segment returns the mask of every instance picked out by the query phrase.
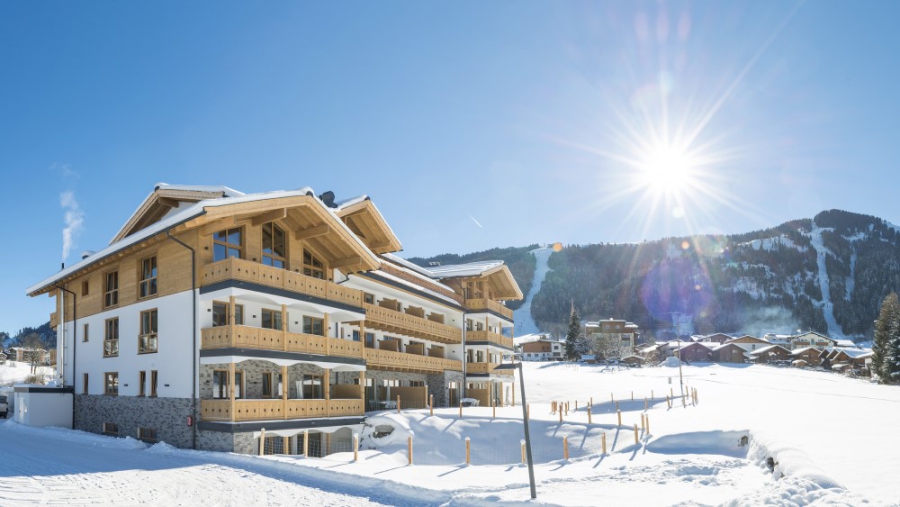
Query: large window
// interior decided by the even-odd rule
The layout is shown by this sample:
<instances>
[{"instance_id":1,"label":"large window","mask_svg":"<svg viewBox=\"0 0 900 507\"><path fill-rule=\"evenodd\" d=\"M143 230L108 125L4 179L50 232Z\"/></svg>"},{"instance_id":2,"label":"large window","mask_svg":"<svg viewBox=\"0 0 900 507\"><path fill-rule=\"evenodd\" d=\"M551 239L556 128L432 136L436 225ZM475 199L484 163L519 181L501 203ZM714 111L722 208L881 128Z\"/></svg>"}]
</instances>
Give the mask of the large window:
<instances>
[{"instance_id":1,"label":"large window","mask_svg":"<svg viewBox=\"0 0 900 507\"><path fill-rule=\"evenodd\" d=\"M104 393L107 395L118 395L118 372L106 372L104 376Z\"/></svg>"},{"instance_id":2,"label":"large window","mask_svg":"<svg viewBox=\"0 0 900 507\"><path fill-rule=\"evenodd\" d=\"M113 357L118 356L119 348L119 319L116 318L105 320L105 328L103 353L104 357Z\"/></svg>"},{"instance_id":3,"label":"large window","mask_svg":"<svg viewBox=\"0 0 900 507\"><path fill-rule=\"evenodd\" d=\"M147 381L146 371L139 371L139 390L138 397L145 397L146 379Z\"/></svg>"},{"instance_id":4,"label":"large window","mask_svg":"<svg viewBox=\"0 0 900 507\"><path fill-rule=\"evenodd\" d=\"M321 375L303 375L302 386L302 393L301 398L306 399L320 399L324 398L323 384Z\"/></svg>"},{"instance_id":5,"label":"large window","mask_svg":"<svg viewBox=\"0 0 900 507\"><path fill-rule=\"evenodd\" d=\"M273 392L272 385L272 381L273 377L271 372L263 372L262 375L262 398L271 398Z\"/></svg>"},{"instance_id":6,"label":"large window","mask_svg":"<svg viewBox=\"0 0 900 507\"><path fill-rule=\"evenodd\" d=\"M157 337L158 329L158 314L156 309L141 312L140 317L140 331L138 352L142 354L145 353L154 353L158 351L158 341Z\"/></svg>"},{"instance_id":7,"label":"large window","mask_svg":"<svg viewBox=\"0 0 900 507\"><path fill-rule=\"evenodd\" d=\"M280 310L276 310L262 309L261 314L261 327L267 329L282 330L282 315Z\"/></svg>"},{"instance_id":8,"label":"large window","mask_svg":"<svg viewBox=\"0 0 900 507\"><path fill-rule=\"evenodd\" d=\"M157 258L154 256L142 260L141 265L139 289L139 298L143 298L156 295L158 291L157 277L158 275Z\"/></svg>"},{"instance_id":9,"label":"large window","mask_svg":"<svg viewBox=\"0 0 900 507\"><path fill-rule=\"evenodd\" d=\"M150 397L157 397L158 377L158 370L151 370L150 391Z\"/></svg>"},{"instance_id":10,"label":"large window","mask_svg":"<svg viewBox=\"0 0 900 507\"><path fill-rule=\"evenodd\" d=\"M243 247L242 238L242 232L241 228L235 228L216 232L213 236L213 247L214 261L224 260L229 257L243 258L242 251Z\"/></svg>"},{"instance_id":11,"label":"large window","mask_svg":"<svg viewBox=\"0 0 900 507\"><path fill-rule=\"evenodd\" d=\"M303 269L304 275L325 280L325 268L323 262L308 250L304 249L303 260Z\"/></svg>"},{"instance_id":12,"label":"large window","mask_svg":"<svg viewBox=\"0 0 900 507\"><path fill-rule=\"evenodd\" d=\"M303 316L303 333L315 335L324 336L324 323L323 319L313 317Z\"/></svg>"},{"instance_id":13,"label":"large window","mask_svg":"<svg viewBox=\"0 0 900 507\"><path fill-rule=\"evenodd\" d=\"M110 307L118 304L118 271L114 271L106 274L104 288L104 307Z\"/></svg>"},{"instance_id":14,"label":"large window","mask_svg":"<svg viewBox=\"0 0 900 507\"><path fill-rule=\"evenodd\" d=\"M229 303L221 302L213 302L213 327L230 325L229 311L230 305ZM243 325L243 305L235 305L234 316L234 325Z\"/></svg>"},{"instance_id":15,"label":"large window","mask_svg":"<svg viewBox=\"0 0 900 507\"><path fill-rule=\"evenodd\" d=\"M273 223L267 223L262 226L262 264L279 268L284 268L286 264L286 247L285 234L283 230Z\"/></svg>"},{"instance_id":16,"label":"large window","mask_svg":"<svg viewBox=\"0 0 900 507\"><path fill-rule=\"evenodd\" d=\"M229 372L226 370L215 370L213 376L213 398L220 399L225 399L230 398L229 391ZM242 372L236 370L235 375L235 398L238 399L242 398Z\"/></svg>"}]
</instances>

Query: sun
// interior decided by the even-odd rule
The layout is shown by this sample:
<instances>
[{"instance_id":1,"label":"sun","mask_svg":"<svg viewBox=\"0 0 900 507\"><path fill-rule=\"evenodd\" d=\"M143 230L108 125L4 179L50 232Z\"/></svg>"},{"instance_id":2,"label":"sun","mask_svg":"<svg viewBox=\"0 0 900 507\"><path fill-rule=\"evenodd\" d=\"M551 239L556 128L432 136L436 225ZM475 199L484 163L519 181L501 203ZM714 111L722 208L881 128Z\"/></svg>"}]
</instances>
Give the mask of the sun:
<instances>
[{"instance_id":1,"label":"sun","mask_svg":"<svg viewBox=\"0 0 900 507\"><path fill-rule=\"evenodd\" d=\"M678 194L691 187L697 163L685 149L677 146L669 145L661 145L648 148L641 158L638 168L638 178L643 185L659 193Z\"/></svg>"}]
</instances>

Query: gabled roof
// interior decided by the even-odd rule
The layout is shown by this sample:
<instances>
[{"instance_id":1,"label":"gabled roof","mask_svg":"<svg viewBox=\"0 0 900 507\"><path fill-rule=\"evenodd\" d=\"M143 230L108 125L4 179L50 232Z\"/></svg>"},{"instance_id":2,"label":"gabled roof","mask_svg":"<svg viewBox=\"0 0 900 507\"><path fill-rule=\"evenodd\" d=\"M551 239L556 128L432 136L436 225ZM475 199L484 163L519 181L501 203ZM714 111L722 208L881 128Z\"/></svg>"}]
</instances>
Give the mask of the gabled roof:
<instances>
[{"instance_id":1,"label":"gabled roof","mask_svg":"<svg viewBox=\"0 0 900 507\"><path fill-rule=\"evenodd\" d=\"M818 337L829 341L836 344L836 340L824 335L814 331L807 331L796 335L792 335L790 338L791 341L802 338L802 337L810 335L814 335Z\"/></svg>"},{"instance_id":2,"label":"gabled roof","mask_svg":"<svg viewBox=\"0 0 900 507\"><path fill-rule=\"evenodd\" d=\"M749 355L753 356L757 356L774 350L779 349L790 355L791 351L779 345L770 345L772 346L765 347L749 352Z\"/></svg>"},{"instance_id":3,"label":"gabled roof","mask_svg":"<svg viewBox=\"0 0 900 507\"><path fill-rule=\"evenodd\" d=\"M764 343L769 344L770 342L764 339L754 337L747 335L729 340L723 343Z\"/></svg>"},{"instance_id":4,"label":"gabled roof","mask_svg":"<svg viewBox=\"0 0 900 507\"><path fill-rule=\"evenodd\" d=\"M716 352L723 350L730 347L736 348L746 354L746 350L738 345L733 343L721 343L723 344L719 344L712 348L713 351Z\"/></svg>"},{"instance_id":5,"label":"gabled roof","mask_svg":"<svg viewBox=\"0 0 900 507\"><path fill-rule=\"evenodd\" d=\"M366 195L351 199L338 204L334 210L335 214L344 221L356 235L362 239L373 252L380 254L398 251L402 249L402 245L378 209Z\"/></svg>"},{"instance_id":6,"label":"gabled roof","mask_svg":"<svg viewBox=\"0 0 900 507\"><path fill-rule=\"evenodd\" d=\"M519 300L524 297L519 287L508 268L503 261L496 260L494 261L483 261L453 265L430 266L426 269L431 272L435 278L443 280L453 279L459 281L486 279L491 286L494 299L503 300Z\"/></svg>"}]
</instances>

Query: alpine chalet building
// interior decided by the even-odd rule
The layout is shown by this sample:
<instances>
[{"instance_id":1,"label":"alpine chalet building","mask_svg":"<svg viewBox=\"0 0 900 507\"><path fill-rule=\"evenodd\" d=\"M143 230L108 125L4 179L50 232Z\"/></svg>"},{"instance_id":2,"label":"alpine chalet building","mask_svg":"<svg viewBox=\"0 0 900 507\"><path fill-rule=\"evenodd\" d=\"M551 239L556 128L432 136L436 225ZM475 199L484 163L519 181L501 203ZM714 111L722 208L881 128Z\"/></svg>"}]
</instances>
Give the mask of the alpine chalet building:
<instances>
[{"instance_id":1,"label":"alpine chalet building","mask_svg":"<svg viewBox=\"0 0 900 507\"><path fill-rule=\"evenodd\" d=\"M361 431L366 411L396 408L397 398L404 407L456 406L463 397L478 399L482 405L513 403L511 374L493 368L512 357L513 313L501 303L523 296L503 261L422 268L394 255L403 247L372 201L365 196L338 203L329 191L318 197L311 189L245 194L226 187L157 185L106 247L27 289L28 295L56 297L56 310L50 317L62 344L59 365L64 385L74 389L73 427L86 431L168 442L176 447L254 453L264 444L266 452L320 456L349 449L352 434Z\"/></svg>"}]
</instances>

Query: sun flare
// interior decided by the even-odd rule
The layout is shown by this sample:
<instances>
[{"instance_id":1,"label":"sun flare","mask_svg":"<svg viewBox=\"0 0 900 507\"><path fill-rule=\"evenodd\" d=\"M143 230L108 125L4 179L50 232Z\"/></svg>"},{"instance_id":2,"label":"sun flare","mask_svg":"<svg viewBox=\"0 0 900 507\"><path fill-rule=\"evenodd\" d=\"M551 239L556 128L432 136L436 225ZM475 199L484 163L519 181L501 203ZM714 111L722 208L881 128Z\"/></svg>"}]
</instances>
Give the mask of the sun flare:
<instances>
[{"instance_id":1,"label":"sun flare","mask_svg":"<svg viewBox=\"0 0 900 507\"><path fill-rule=\"evenodd\" d=\"M682 192L691 186L691 182L694 176L693 172L696 167L696 161L682 148L664 145L652 148L645 153L639 166L639 178L643 184L659 192L674 193Z\"/></svg>"}]
</instances>

